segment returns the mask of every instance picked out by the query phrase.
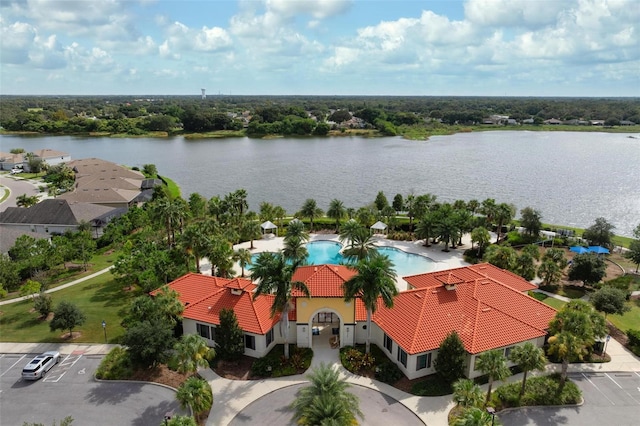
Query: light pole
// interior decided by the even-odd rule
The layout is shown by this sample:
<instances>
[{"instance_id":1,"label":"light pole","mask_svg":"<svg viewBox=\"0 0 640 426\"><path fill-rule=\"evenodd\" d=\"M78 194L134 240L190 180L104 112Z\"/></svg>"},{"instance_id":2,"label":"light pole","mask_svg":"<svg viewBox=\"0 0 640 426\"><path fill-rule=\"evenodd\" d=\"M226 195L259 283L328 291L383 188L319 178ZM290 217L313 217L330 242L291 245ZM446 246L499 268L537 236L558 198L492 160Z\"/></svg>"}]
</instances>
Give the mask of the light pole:
<instances>
[{"instance_id":1,"label":"light pole","mask_svg":"<svg viewBox=\"0 0 640 426\"><path fill-rule=\"evenodd\" d=\"M495 415L496 413L495 408L490 406L486 408L486 410L492 417L492 421L491 425L494 426Z\"/></svg>"},{"instance_id":2,"label":"light pole","mask_svg":"<svg viewBox=\"0 0 640 426\"><path fill-rule=\"evenodd\" d=\"M610 335L607 335L605 341L604 347L603 356L606 356L606 351L607 345L611 337Z\"/></svg>"},{"instance_id":3,"label":"light pole","mask_svg":"<svg viewBox=\"0 0 640 426\"><path fill-rule=\"evenodd\" d=\"M102 323L102 325L104 333L105 343L107 343L107 339L106 326L106 321L103 320Z\"/></svg>"}]
</instances>

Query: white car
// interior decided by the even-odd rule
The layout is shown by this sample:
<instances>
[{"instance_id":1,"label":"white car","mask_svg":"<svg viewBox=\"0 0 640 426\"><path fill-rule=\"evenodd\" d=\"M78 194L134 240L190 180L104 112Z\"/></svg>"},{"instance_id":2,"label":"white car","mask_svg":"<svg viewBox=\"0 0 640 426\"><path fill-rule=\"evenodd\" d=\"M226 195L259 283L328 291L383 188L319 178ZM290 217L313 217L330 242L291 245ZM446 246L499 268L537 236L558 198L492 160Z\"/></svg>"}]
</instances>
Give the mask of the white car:
<instances>
[{"instance_id":1,"label":"white car","mask_svg":"<svg viewBox=\"0 0 640 426\"><path fill-rule=\"evenodd\" d=\"M10 174L16 174L23 173L23 169L17 168L13 168L15 169L11 169Z\"/></svg>"},{"instance_id":2,"label":"white car","mask_svg":"<svg viewBox=\"0 0 640 426\"><path fill-rule=\"evenodd\" d=\"M37 356L28 363L22 370L22 378L26 380L36 380L41 378L59 362L60 357L60 353L56 351L49 351Z\"/></svg>"}]
</instances>

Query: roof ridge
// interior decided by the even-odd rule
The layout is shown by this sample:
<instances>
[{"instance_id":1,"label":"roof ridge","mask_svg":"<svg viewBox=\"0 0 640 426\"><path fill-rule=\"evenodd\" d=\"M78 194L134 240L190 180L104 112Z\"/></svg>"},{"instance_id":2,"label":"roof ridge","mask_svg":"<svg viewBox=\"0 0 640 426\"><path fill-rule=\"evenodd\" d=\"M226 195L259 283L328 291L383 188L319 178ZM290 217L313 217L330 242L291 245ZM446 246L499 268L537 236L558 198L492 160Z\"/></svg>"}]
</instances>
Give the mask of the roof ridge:
<instances>
[{"instance_id":1,"label":"roof ridge","mask_svg":"<svg viewBox=\"0 0 640 426\"><path fill-rule=\"evenodd\" d=\"M218 294L222 291L224 291L227 289L224 287L218 287L209 293L205 296L198 300L185 306L185 310L187 310L187 308L190 308L198 305L207 299L214 296L214 295Z\"/></svg>"},{"instance_id":2,"label":"roof ridge","mask_svg":"<svg viewBox=\"0 0 640 426\"><path fill-rule=\"evenodd\" d=\"M421 300L422 305L419 314L419 318L415 322L414 329L413 338L411 342L411 348L412 354L414 351L417 344L418 336L417 330L419 329L419 324L421 324L423 317L427 304L427 300L428 294L424 295ZM427 291L424 288L420 290Z\"/></svg>"},{"instance_id":3,"label":"roof ridge","mask_svg":"<svg viewBox=\"0 0 640 426\"><path fill-rule=\"evenodd\" d=\"M261 332L261 334L265 334L267 330L265 330L264 326L263 328L262 317L258 312L256 308L256 303L257 299L254 299L250 294L249 296L248 292L244 292L242 296L244 298L245 294L250 298L249 302L253 311L258 323L258 326ZM287 314L288 316L288 311ZM272 318L274 317L269 317Z\"/></svg>"}]
</instances>

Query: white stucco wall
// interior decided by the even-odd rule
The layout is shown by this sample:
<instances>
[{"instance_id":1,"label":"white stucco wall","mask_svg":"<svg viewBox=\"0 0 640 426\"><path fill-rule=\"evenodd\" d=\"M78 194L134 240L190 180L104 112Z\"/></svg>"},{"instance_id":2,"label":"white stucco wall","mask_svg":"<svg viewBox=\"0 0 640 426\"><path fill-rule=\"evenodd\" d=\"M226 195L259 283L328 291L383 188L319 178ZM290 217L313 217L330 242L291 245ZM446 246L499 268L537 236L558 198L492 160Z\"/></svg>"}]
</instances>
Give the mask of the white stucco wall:
<instances>
[{"instance_id":1,"label":"white stucco wall","mask_svg":"<svg viewBox=\"0 0 640 426\"><path fill-rule=\"evenodd\" d=\"M483 375L481 371L474 369L476 360L481 353L473 355L469 354L467 356L467 365L466 374L468 378L474 378ZM544 343L544 337L534 339L530 340L521 342L517 344L503 347L495 348L504 352L508 347L513 347L525 344L526 342L530 342L538 347L542 347ZM516 364L508 360L506 366L511 367Z\"/></svg>"}]
</instances>

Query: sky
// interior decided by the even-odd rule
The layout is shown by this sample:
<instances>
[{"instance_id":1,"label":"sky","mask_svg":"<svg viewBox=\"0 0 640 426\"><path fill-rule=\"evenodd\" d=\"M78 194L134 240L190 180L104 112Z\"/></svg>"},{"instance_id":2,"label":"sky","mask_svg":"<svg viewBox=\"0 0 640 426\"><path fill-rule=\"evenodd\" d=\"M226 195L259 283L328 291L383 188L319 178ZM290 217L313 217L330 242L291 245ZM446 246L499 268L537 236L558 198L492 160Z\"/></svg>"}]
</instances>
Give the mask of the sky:
<instances>
[{"instance_id":1,"label":"sky","mask_svg":"<svg viewBox=\"0 0 640 426\"><path fill-rule=\"evenodd\" d=\"M2 0L0 4L0 94L31 95L199 95L204 87L208 95L350 95L481 96L554 96L601 97L640 96L640 0L216 0Z\"/></svg>"}]
</instances>

